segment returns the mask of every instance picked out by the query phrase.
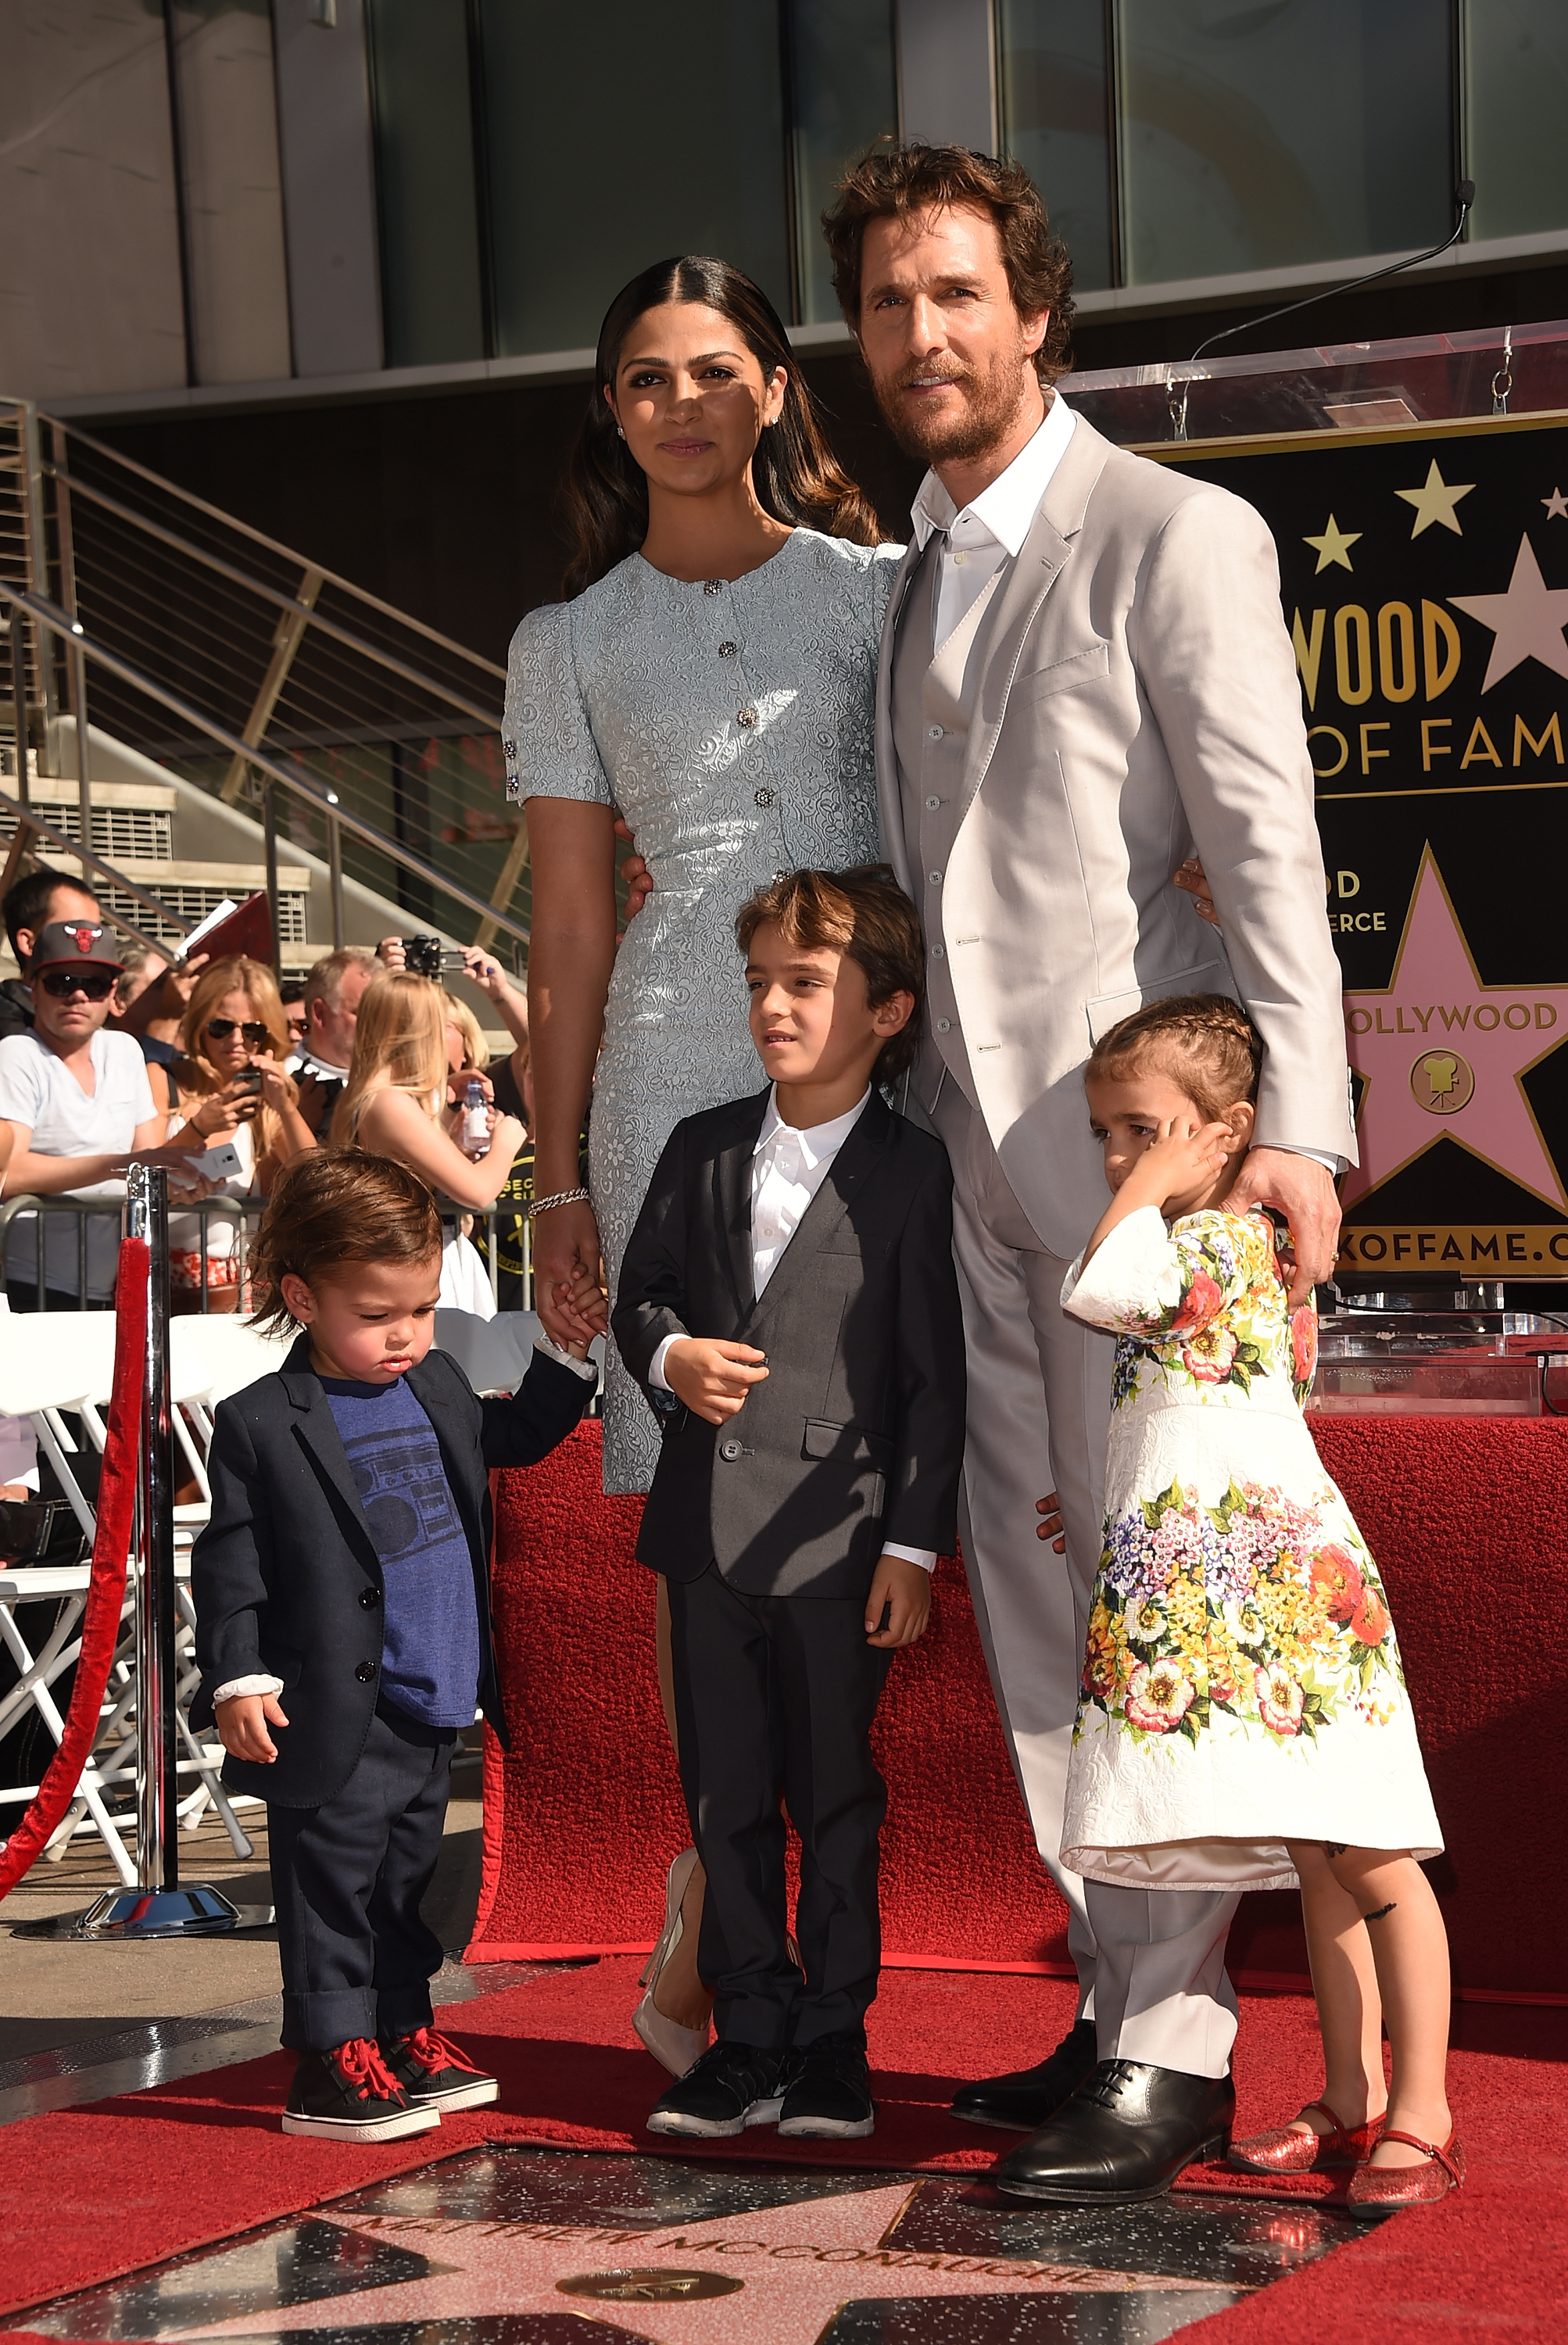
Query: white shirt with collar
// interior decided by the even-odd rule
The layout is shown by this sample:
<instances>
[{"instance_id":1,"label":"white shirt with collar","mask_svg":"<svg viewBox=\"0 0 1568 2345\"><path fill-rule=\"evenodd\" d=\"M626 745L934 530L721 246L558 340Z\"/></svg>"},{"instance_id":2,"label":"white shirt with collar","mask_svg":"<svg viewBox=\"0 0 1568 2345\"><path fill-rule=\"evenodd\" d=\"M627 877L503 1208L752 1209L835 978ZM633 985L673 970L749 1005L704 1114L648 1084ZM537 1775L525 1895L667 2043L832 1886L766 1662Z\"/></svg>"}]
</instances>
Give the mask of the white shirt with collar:
<instances>
[{"instance_id":1,"label":"white shirt with collar","mask_svg":"<svg viewBox=\"0 0 1568 2345\"><path fill-rule=\"evenodd\" d=\"M915 542L922 551L937 533L945 533L936 584L934 642L942 645L1005 563L1017 556L1072 436L1077 420L1058 391L1054 393L1041 426L1008 467L961 512L933 471L927 471L911 509ZM1306 1148L1288 1150L1319 1162L1336 1176L1345 1167L1338 1154Z\"/></svg>"},{"instance_id":2,"label":"white shirt with collar","mask_svg":"<svg viewBox=\"0 0 1568 2345\"><path fill-rule=\"evenodd\" d=\"M871 1097L870 1086L851 1110L821 1124L802 1129L787 1123L779 1112L776 1084L771 1091L753 1155L751 1172L751 1247L753 1294L759 1298L844 1142L861 1116ZM670 1345L684 1339L671 1335L659 1344L650 1366L648 1380L657 1389L672 1390L664 1370ZM929 1571L934 1568L936 1553L884 1541L881 1551L915 1563Z\"/></svg>"},{"instance_id":3,"label":"white shirt with collar","mask_svg":"<svg viewBox=\"0 0 1568 2345\"><path fill-rule=\"evenodd\" d=\"M1074 431L1076 418L1059 394L1054 394L1042 423L1010 465L961 512L933 471L926 473L911 511L916 544L923 551L935 533L945 532L936 585L935 643L943 644L1006 561L1017 556Z\"/></svg>"}]
</instances>

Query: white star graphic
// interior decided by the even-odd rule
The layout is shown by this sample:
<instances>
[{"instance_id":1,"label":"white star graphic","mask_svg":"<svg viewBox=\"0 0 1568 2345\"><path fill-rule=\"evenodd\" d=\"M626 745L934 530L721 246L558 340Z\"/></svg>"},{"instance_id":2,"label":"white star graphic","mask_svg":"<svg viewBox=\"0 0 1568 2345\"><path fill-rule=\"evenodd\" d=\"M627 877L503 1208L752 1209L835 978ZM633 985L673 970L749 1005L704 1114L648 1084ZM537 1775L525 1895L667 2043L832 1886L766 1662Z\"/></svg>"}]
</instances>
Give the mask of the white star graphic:
<instances>
[{"instance_id":1,"label":"white star graphic","mask_svg":"<svg viewBox=\"0 0 1568 2345\"><path fill-rule=\"evenodd\" d=\"M1537 558L1527 536L1522 534L1508 588L1505 594L1451 595L1447 600L1493 632L1495 638L1482 687L1483 693L1526 659L1532 657L1558 675L1568 677L1568 645L1562 632L1568 622L1568 589L1548 589L1543 578Z\"/></svg>"},{"instance_id":2,"label":"white star graphic","mask_svg":"<svg viewBox=\"0 0 1568 2345\"><path fill-rule=\"evenodd\" d=\"M1209 2283L1004 2257L959 2255L900 2248L896 2227L917 2186L906 2178L889 2186L746 2214L652 2229L432 2216L354 2215L318 2209L317 2219L340 2225L349 2238L393 2242L438 2264L426 2277L331 2298L329 2313L321 2301L293 2303L181 2331L184 2341L329 2327L341 2333L388 2322L422 2324L433 2340L444 2320L502 2314L575 2313L673 2345L813 2345L841 2305L855 2299L1125 2293L1134 2289L1214 2292ZM562 2294L556 2283L566 2277L626 2271L718 2272L743 2284L728 2295L657 2304Z\"/></svg>"},{"instance_id":3,"label":"white star graphic","mask_svg":"<svg viewBox=\"0 0 1568 2345\"><path fill-rule=\"evenodd\" d=\"M1411 532L1412 540L1435 521L1458 534L1463 534L1455 510L1457 501L1471 492L1475 484L1450 485L1444 483L1437 462L1434 458L1430 464L1427 479L1422 487L1398 491L1394 494L1415 508L1416 516Z\"/></svg>"},{"instance_id":4,"label":"white star graphic","mask_svg":"<svg viewBox=\"0 0 1568 2345\"><path fill-rule=\"evenodd\" d=\"M1550 498L1540 500L1545 510L1548 518L1560 517L1568 519L1568 500L1559 487L1555 486Z\"/></svg>"},{"instance_id":5,"label":"white star graphic","mask_svg":"<svg viewBox=\"0 0 1568 2345\"><path fill-rule=\"evenodd\" d=\"M1315 575L1331 564L1338 564L1351 572L1352 565L1349 556L1349 548L1358 541L1362 533L1344 533L1339 530L1334 515L1330 513L1324 533L1319 536L1306 536L1303 541L1319 553Z\"/></svg>"}]
</instances>

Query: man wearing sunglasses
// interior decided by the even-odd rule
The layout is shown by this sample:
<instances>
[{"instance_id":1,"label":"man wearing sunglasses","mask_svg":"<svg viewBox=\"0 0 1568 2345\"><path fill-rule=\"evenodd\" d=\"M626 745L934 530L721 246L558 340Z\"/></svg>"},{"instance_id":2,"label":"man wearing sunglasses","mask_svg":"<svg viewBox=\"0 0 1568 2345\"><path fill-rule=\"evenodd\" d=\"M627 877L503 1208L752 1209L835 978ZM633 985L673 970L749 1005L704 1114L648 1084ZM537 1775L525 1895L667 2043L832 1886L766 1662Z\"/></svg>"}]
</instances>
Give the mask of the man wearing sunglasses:
<instances>
[{"instance_id":1,"label":"man wearing sunglasses","mask_svg":"<svg viewBox=\"0 0 1568 2345\"><path fill-rule=\"evenodd\" d=\"M0 1038L0 1119L9 1125L14 1147L5 1179L6 1195L89 1195L111 1209L87 1220L87 1294L81 1294L76 1224L71 1215L45 1216L45 1304L51 1311L108 1307L112 1300L119 1231L116 1215L122 1175L130 1162L165 1163L187 1185L193 1177L187 1150L162 1146L165 1121L155 1106L141 1051L130 1035L105 1029L121 965L111 934L97 918L49 921L37 935L28 969L36 1022L33 1030ZM22 1214L12 1225L6 1254L7 1293L13 1311L37 1308L37 1222Z\"/></svg>"}]
</instances>

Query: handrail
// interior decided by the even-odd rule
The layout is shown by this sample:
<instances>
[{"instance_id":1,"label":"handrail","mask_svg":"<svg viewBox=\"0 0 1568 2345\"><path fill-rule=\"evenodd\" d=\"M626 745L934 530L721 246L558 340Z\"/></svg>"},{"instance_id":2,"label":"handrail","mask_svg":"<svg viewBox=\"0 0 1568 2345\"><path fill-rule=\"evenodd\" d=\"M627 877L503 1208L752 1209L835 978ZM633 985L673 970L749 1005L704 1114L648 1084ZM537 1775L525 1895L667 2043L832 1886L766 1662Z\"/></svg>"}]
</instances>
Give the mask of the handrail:
<instances>
[{"instance_id":1,"label":"handrail","mask_svg":"<svg viewBox=\"0 0 1568 2345\"><path fill-rule=\"evenodd\" d=\"M213 741L295 794L321 814L389 857L443 894L526 944L531 932L494 906L356 815L330 792L298 770L291 770L216 719L208 716L96 641L46 598L17 589L0 578L0 595L77 647L84 655L139 693L168 708ZM74 841L69 851L79 852Z\"/></svg>"},{"instance_id":2,"label":"handrail","mask_svg":"<svg viewBox=\"0 0 1568 2345\"><path fill-rule=\"evenodd\" d=\"M182 937L196 924L182 920L171 909L148 894L84 842L77 841L39 817L32 803L21 801L0 789L0 806L16 814L19 824L37 832L60 850L91 866L162 920L176 928ZM123 917L117 917L111 911L107 914L112 925L160 959L165 956L165 944L152 939Z\"/></svg>"},{"instance_id":3,"label":"handrail","mask_svg":"<svg viewBox=\"0 0 1568 2345\"><path fill-rule=\"evenodd\" d=\"M251 575L214 552L205 549L87 482L51 465L45 469L68 490L95 502L183 554L197 561L383 667L443 699L480 723L488 731L500 732L503 718L494 709L487 709L323 614L315 607Z\"/></svg>"},{"instance_id":4,"label":"handrail","mask_svg":"<svg viewBox=\"0 0 1568 2345\"><path fill-rule=\"evenodd\" d=\"M61 422L61 428L85 445L222 524L299 567L322 568L235 515L215 506L71 422ZM323 568L321 575L330 584L385 615L418 632L444 649L504 680L505 668L479 655L422 621L391 604L339 574ZM53 423L62 421L39 411L39 421ZM55 467L46 459L41 470L53 473Z\"/></svg>"}]
</instances>

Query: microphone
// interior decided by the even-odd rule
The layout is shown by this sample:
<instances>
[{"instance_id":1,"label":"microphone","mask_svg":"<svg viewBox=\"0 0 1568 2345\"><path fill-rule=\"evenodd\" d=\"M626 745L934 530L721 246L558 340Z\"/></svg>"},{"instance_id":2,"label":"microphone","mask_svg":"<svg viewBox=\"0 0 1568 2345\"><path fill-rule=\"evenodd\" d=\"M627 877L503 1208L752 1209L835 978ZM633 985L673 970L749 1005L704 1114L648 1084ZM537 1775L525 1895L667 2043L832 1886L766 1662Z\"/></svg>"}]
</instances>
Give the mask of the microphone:
<instances>
[{"instance_id":1,"label":"microphone","mask_svg":"<svg viewBox=\"0 0 1568 2345\"><path fill-rule=\"evenodd\" d=\"M1438 256L1451 249L1461 237L1476 195L1475 182L1466 178L1458 185L1454 195L1458 216L1452 230L1441 242L1430 249L1317 293L1210 336L1194 351L1187 363L1191 365L1219 342L1320 301L1391 276Z\"/></svg>"}]
</instances>

